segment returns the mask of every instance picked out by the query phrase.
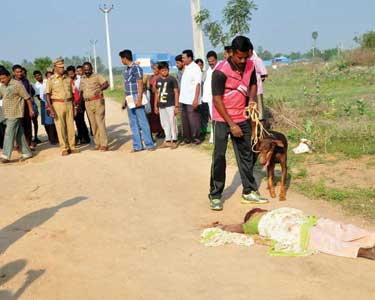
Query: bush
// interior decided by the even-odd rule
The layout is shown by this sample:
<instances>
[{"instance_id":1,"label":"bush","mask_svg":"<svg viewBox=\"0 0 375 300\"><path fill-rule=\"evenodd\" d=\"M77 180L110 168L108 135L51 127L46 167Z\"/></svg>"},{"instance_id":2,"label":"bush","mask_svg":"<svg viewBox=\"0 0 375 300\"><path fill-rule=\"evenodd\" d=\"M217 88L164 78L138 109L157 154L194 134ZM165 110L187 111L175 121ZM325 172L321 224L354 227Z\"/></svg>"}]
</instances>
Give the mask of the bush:
<instances>
[{"instance_id":1,"label":"bush","mask_svg":"<svg viewBox=\"0 0 375 300\"><path fill-rule=\"evenodd\" d=\"M347 64L351 66L371 66L375 65L375 49L365 49L362 48L353 50L344 53L344 59Z\"/></svg>"}]
</instances>

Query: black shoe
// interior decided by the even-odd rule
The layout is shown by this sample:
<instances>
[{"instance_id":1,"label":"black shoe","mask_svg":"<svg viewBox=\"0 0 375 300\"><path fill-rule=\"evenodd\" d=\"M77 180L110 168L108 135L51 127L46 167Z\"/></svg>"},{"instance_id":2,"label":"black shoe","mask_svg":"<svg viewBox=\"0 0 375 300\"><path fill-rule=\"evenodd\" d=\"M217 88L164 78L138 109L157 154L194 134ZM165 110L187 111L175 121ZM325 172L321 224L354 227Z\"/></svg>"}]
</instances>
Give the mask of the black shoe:
<instances>
[{"instance_id":1,"label":"black shoe","mask_svg":"<svg viewBox=\"0 0 375 300\"><path fill-rule=\"evenodd\" d=\"M34 143L39 144L43 142L36 137L33 141Z\"/></svg>"}]
</instances>

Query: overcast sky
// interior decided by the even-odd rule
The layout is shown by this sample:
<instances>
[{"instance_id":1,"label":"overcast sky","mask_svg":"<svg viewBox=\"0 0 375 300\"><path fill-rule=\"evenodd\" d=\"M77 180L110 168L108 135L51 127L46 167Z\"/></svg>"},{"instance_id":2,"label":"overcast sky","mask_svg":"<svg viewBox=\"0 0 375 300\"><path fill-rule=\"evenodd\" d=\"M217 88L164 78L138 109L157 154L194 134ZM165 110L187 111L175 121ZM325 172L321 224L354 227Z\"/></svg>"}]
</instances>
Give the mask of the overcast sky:
<instances>
[{"instance_id":1,"label":"overcast sky","mask_svg":"<svg viewBox=\"0 0 375 300\"><path fill-rule=\"evenodd\" d=\"M98 39L97 49L99 57L106 58L104 18L98 9L99 0L0 0L0 10L2 23L0 43L0 59L9 60L15 63L25 58L30 60L42 56L56 57L77 55L86 56L90 50L89 39ZM255 0L258 9L254 14L249 35L255 46L260 46L273 52L307 51L311 46L311 31L319 31L318 48L334 48L341 42L346 49L355 46L353 39L354 35L375 29L375 0L369 0L293 0ZM110 25L113 61L115 65L119 65L118 52L126 47L138 52L168 52L174 55L184 49L192 47L190 0L112 0L115 7L110 16ZM202 6L211 10L214 17L218 18L227 0L201 0ZM212 47L206 40L206 51Z\"/></svg>"}]
</instances>

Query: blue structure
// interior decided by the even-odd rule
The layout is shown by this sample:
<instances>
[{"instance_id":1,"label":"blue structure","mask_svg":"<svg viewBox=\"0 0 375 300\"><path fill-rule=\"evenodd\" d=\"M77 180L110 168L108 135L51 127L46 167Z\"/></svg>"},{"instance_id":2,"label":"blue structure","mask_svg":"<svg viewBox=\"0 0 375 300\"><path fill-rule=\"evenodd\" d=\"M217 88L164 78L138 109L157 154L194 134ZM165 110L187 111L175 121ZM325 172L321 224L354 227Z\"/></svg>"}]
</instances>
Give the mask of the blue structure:
<instances>
[{"instance_id":1,"label":"blue structure","mask_svg":"<svg viewBox=\"0 0 375 300\"><path fill-rule=\"evenodd\" d=\"M290 58L283 56L279 56L281 57L277 57L273 58L273 63L286 64L288 64L292 62Z\"/></svg>"},{"instance_id":2,"label":"blue structure","mask_svg":"<svg viewBox=\"0 0 375 300\"><path fill-rule=\"evenodd\" d=\"M170 72L174 73L178 71L177 70L175 62L175 56L167 53L138 53L133 55L133 57L134 61L139 63L139 64L142 68L144 72L144 74L151 74L153 73L152 69L152 65L159 62L168 62L168 63L170 67Z\"/></svg>"}]
</instances>

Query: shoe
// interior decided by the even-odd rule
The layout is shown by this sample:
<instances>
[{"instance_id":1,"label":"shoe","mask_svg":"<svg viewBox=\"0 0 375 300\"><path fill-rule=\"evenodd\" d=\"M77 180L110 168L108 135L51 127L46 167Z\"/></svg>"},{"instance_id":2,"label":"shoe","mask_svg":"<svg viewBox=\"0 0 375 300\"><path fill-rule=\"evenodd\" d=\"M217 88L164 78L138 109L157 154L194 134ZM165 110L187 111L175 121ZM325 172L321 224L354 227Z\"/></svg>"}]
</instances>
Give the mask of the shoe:
<instances>
[{"instance_id":1,"label":"shoe","mask_svg":"<svg viewBox=\"0 0 375 300\"><path fill-rule=\"evenodd\" d=\"M199 145L203 142L201 140L197 139L196 138L193 142L194 145Z\"/></svg>"},{"instance_id":2,"label":"shoe","mask_svg":"<svg viewBox=\"0 0 375 300\"><path fill-rule=\"evenodd\" d=\"M172 142L168 142L166 141L162 143L159 147L160 149L169 148L170 148L172 144L170 143Z\"/></svg>"},{"instance_id":3,"label":"shoe","mask_svg":"<svg viewBox=\"0 0 375 300\"><path fill-rule=\"evenodd\" d=\"M172 142L174 143L172 143L170 148L173 150L178 148L178 143Z\"/></svg>"},{"instance_id":4,"label":"shoe","mask_svg":"<svg viewBox=\"0 0 375 300\"><path fill-rule=\"evenodd\" d=\"M133 149L129 152L132 153L137 153L143 151L145 150L143 149L138 149L140 150L134 149Z\"/></svg>"},{"instance_id":5,"label":"shoe","mask_svg":"<svg viewBox=\"0 0 375 300\"><path fill-rule=\"evenodd\" d=\"M156 150L154 147L153 148L149 148L146 150L152 152Z\"/></svg>"},{"instance_id":6,"label":"shoe","mask_svg":"<svg viewBox=\"0 0 375 300\"><path fill-rule=\"evenodd\" d=\"M12 162L10 160L3 158L2 157L1 161L4 165L5 164Z\"/></svg>"},{"instance_id":7,"label":"shoe","mask_svg":"<svg viewBox=\"0 0 375 300\"><path fill-rule=\"evenodd\" d=\"M69 152L72 154L78 154L79 152L79 150L77 149L71 149Z\"/></svg>"},{"instance_id":8,"label":"shoe","mask_svg":"<svg viewBox=\"0 0 375 300\"><path fill-rule=\"evenodd\" d=\"M34 143L39 144L43 142L36 137L34 140Z\"/></svg>"},{"instance_id":9,"label":"shoe","mask_svg":"<svg viewBox=\"0 0 375 300\"><path fill-rule=\"evenodd\" d=\"M264 204L269 203L269 200L260 196L259 192L252 191L250 194L243 194L242 197L241 203L244 204Z\"/></svg>"},{"instance_id":10,"label":"shoe","mask_svg":"<svg viewBox=\"0 0 375 300\"><path fill-rule=\"evenodd\" d=\"M223 210L223 205L221 199L210 199L210 209L215 211L219 211Z\"/></svg>"},{"instance_id":11,"label":"shoe","mask_svg":"<svg viewBox=\"0 0 375 300\"><path fill-rule=\"evenodd\" d=\"M33 155L27 155L29 156L24 156L18 161L23 162L33 157Z\"/></svg>"},{"instance_id":12,"label":"shoe","mask_svg":"<svg viewBox=\"0 0 375 300\"><path fill-rule=\"evenodd\" d=\"M191 141L189 141L185 140L181 142L180 145L182 146L191 144Z\"/></svg>"},{"instance_id":13,"label":"shoe","mask_svg":"<svg viewBox=\"0 0 375 300\"><path fill-rule=\"evenodd\" d=\"M104 152L108 151L108 146L102 146L98 149L102 152Z\"/></svg>"},{"instance_id":14,"label":"shoe","mask_svg":"<svg viewBox=\"0 0 375 300\"><path fill-rule=\"evenodd\" d=\"M66 156L69 155L69 151L67 150L63 150L61 154L62 156Z\"/></svg>"},{"instance_id":15,"label":"shoe","mask_svg":"<svg viewBox=\"0 0 375 300\"><path fill-rule=\"evenodd\" d=\"M100 146L95 146L92 150L96 151L100 149Z\"/></svg>"},{"instance_id":16,"label":"shoe","mask_svg":"<svg viewBox=\"0 0 375 300\"><path fill-rule=\"evenodd\" d=\"M83 140L85 139L81 140L80 144L83 145L90 144L91 141L89 140Z\"/></svg>"}]
</instances>

